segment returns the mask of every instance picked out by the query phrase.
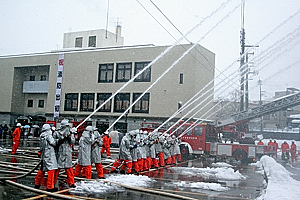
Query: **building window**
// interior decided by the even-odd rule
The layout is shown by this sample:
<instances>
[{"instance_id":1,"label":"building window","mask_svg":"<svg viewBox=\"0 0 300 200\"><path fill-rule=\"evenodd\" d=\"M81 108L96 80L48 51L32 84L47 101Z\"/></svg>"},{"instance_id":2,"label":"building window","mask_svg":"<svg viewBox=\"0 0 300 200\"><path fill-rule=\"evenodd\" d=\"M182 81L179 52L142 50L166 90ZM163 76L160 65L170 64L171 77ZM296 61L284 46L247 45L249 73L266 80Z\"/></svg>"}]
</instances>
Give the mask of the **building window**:
<instances>
[{"instance_id":1,"label":"building window","mask_svg":"<svg viewBox=\"0 0 300 200\"><path fill-rule=\"evenodd\" d=\"M30 77L30 81L35 81L35 76L33 75L31 76Z\"/></svg>"},{"instance_id":2,"label":"building window","mask_svg":"<svg viewBox=\"0 0 300 200\"><path fill-rule=\"evenodd\" d=\"M28 100L27 108L28 107L33 107L33 100Z\"/></svg>"},{"instance_id":3,"label":"building window","mask_svg":"<svg viewBox=\"0 0 300 200\"><path fill-rule=\"evenodd\" d=\"M179 84L183 84L183 73L180 73L180 77Z\"/></svg>"},{"instance_id":4,"label":"building window","mask_svg":"<svg viewBox=\"0 0 300 200\"><path fill-rule=\"evenodd\" d=\"M108 99L112 96L112 93L98 93L97 96L97 103L98 101L97 107L99 107L101 105ZM112 102L111 100L107 102L103 107L99 109L99 112L111 112L111 106Z\"/></svg>"},{"instance_id":5,"label":"building window","mask_svg":"<svg viewBox=\"0 0 300 200\"><path fill-rule=\"evenodd\" d=\"M137 82L150 82L151 80L151 67L148 68L140 75L133 81ZM134 73L135 75L145 68L150 62L136 62L135 65Z\"/></svg>"},{"instance_id":6,"label":"building window","mask_svg":"<svg viewBox=\"0 0 300 200\"><path fill-rule=\"evenodd\" d=\"M100 63L99 68L98 83L111 82L113 82L113 64L101 64Z\"/></svg>"},{"instance_id":7,"label":"building window","mask_svg":"<svg viewBox=\"0 0 300 200\"><path fill-rule=\"evenodd\" d=\"M83 37L77 37L75 40L75 47L83 48L82 47L82 45Z\"/></svg>"},{"instance_id":8,"label":"building window","mask_svg":"<svg viewBox=\"0 0 300 200\"><path fill-rule=\"evenodd\" d=\"M143 97L136 102L132 109L132 112L135 113L149 113L149 107L150 95L149 93L145 93ZM134 93L133 96L133 102L134 102L143 94L141 93Z\"/></svg>"},{"instance_id":9,"label":"building window","mask_svg":"<svg viewBox=\"0 0 300 200\"><path fill-rule=\"evenodd\" d=\"M46 81L46 75L41 75L41 77L40 81Z\"/></svg>"},{"instance_id":10,"label":"building window","mask_svg":"<svg viewBox=\"0 0 300 200\"><path fill-rule=\"evenodd\" d=\"M77 111L78 109L78 93L66 93L65 96L65 105L64 110L67 111Z\"/></svg>"},{"instance_id":11,"label":"building window","mask_svg":"<svg viewBox=\"0 0 300 200\"><path fill-rule=\"evenodd\" d=\"M38 104L38 108L44 108L44 100L39 100Z\"/></svg>"},{"instance_id":12,"label":"building window","mask_svg":"<svg viewBox=\"0 0 300 200\"><path fill-rule=\"evenodd\" d=\"M89 42L88 47L96 47L96 36L89 36Z\"/></svg>"},{"instance_id":13,"label":"building window","mask_svg":"<svg viewBox=\"0 0 300 200\"><path fill-rule=\"evenodd\" d=\"M86 111L90 112L94 110L94 93L82 93L81 96L80 107L80 111Z\"/></svg>"},{"instance_id":14,"label":"building window","mask_svg":"<svg viewBox=\"0 0 300 200\"><path fill-rule=\"evenodd\" d=\"M114 98L114 112L124 112L129 107L130 101L130 93L121 93L117 94Z\"/></svg>"},{"instance_id":15,"label":"building window","mask_svg":"<svg viewBox=\"0 0 300 200\"><path fill-rule=\"evenodd\" d=\"M126 82L130 80L131 79L132 63L119 63L117 64L116 75L116 82Z\"/></svg>"}]
</instances>

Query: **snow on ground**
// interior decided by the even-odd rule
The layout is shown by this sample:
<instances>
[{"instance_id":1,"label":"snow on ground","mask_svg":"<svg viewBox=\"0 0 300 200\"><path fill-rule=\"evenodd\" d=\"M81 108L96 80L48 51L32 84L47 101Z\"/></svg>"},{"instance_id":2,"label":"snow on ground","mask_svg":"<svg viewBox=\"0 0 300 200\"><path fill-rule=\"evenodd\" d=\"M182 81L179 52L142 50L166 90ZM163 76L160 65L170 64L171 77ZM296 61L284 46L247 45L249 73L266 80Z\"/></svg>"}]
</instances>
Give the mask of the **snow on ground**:
<instances>
[{"instance_id":1,"label":"snow on ground","mask_svg":"<svg viewBox=\"0 0 300 200\"><path fill-rule=\"evenodd\" d=\"M264 171L268 179L268 183L266 183L266 188L261 196L256 199L259 200L272 200L276 199L285 200L300 199L300 182L295 180L290 176L291 174L290 172L286 170L283 166L278 163L272 158L268 156L264 156L255 164L259 167L261 167Z\"/></svg>"},{"instance_id":2,"label":"snow on ground","mask_svg":"<svg viewBox=\"0 0 300 200\"><path fill-rule=\"evenodd\" d=\"M209 167L205 168L184 167L183 167L174 167L170 168L173 172L182 174L187 175L196 176L200 176L204 178L212 178L220 180L237 180L246 179L246 177L239 173L239 171L234 172L234 169L226 167L210 168Z\"/></svg>"},{"instance_id":3,"label":"snow on ground","mask_svg":"<svg viewBox=\"0 0 300 200\"><path fill-rule=\"evenodd\" d=\"M76 194L97 193L108 193L120 191L124 191L124 188L115 184L111 183L107 183L103 181L83 181L79 182L75 182L76 188L71 192ZM138 187L145 187L150 186L148 185L156 180L154 180L146 176L126 175L109 175L111 176L107 176L105 180L108 181L126 185Z\"/></svg>"},{"instance_id":4,"label":"snow on ground","mask_svg":"<svg viewBox=\"0 0 300 200\"><path fill-rule=\"evenodd\" d=\"M214 168L208 168L210 167L205 168L183 167L174 167L170 168L174 173L178 173L191 176L200 176L207 179L211 178L216 179L222 181L237 181L241 180L246 179L243 175L238 172L239 171L234 172L231 165L223 162L219 162L217 163L213 163ZM179 181L181 182L177 182L167 183L164 185L168 186L172 186L184 188L200 189L216 191L226 191L230 189L227 187L221 186L221 184L217 183L194 182Z\"/></svg>"},{"instance_id":5,"label":"snow on ground","mask_svg":"<svg viewBox=\"0 0 300 200\"><path fill-rule=\"evenodd\" d=\"M0 151L1 155L3 153L8 153L9 150L5 148L0 147Z\"/></svg>"},{"instance_id":6,"label":"snow on ground","mask_svg":"<svg viewBox=\"0 0 300 200\"><path fill-rule=\"evenodd\" d=\"M109 193L121 191L124 191L124 188L114 184L106 183L103 181L97 182L99 181L80 181L82 182L77 182L75 183L76 187L70 192L73 194L88 194L97 193L95 194L104 193Z\"/></svg>"},{"instance_id":7,"label":"snow on ground","mask_svg":"<svg viewBox=\"0 0 300 200\"><path fill-rule=\"evenodd\" d=\"M229 168L233 166L229 164L224 162L218 162L216 163L212 163L212 166L215 167L229 167Z\"/></svg>"},{"instance_id":8,"label":"snow on ground","mask_svg":"<svg viewBox=\"0 0 300 200\"><path fill-rule=\"evenodd\" d=\"M150 183L155 181L147 176L143 176L141 175L137 176L132 174L133 175L112 175L107 177L106 180L113 182L114 182L126 185L133 186L137 187L137 186L141 187L145 187L149 186Z\"/></svg>"},{"instance_id":9,"label":"snow on ground","mask_svg":"<svg viewBox=\"0 0 300 200\"><path fill-rule=\"evenodd\" d=\"M205 176L209 178L216 178L220 180L235 180L246 179L238 171L234 172L235 171L227 166L230 166L225 163L219 163L218 165L224 167L212 168L197 168L179 167L175 167L169 168L176 173L180 172L183 174L198 175ZM82 181L76 183L76 188L71 192L75 194L98 193L107 193L120 191L124 191L124 188L112 183L107 183L103 181L99 180L100 181ZM143 187L148 187L152 183L156 181L146 176L126 175L117 175L112 175L106 176L106 181L132 186ZM176 182L177 181L164 184L169 187L174 187L187 188L208 190L217 191L225 191L230 189L222 186L218 183L190 182L182 181Z\"/></svg>"},{"instance_id":10,"label":"snow on ground","mask_svg":"<svg viewBox=\"0 0 300 200\"><path fill-rule=\"evenodd\" d=\"M219 191L226 191L230 188L221 186L221 184L217 183L213 183L197 182L193 182L179 181L181 182L176 182L168 183L164 184L167 186L171 186L180 187L179 189L187 188L200 189L208 190Z\"/></svg>"}]
</instances>

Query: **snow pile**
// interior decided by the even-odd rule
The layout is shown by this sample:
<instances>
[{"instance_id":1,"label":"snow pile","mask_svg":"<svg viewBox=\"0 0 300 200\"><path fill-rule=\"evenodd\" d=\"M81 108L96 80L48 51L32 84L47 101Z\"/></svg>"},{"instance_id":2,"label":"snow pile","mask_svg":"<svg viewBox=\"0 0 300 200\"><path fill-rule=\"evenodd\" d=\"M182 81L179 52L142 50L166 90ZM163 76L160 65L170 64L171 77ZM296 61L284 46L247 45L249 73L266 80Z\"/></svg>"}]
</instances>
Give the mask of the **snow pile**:
<instances>
[{"instance_id":1,"label":"snow pile","mask_svg":"<svg viewBox=\"0 0 300 200\"><path fill-rule=\"evenodd\" d=\"M110 193L120 191L124 191L124 188L115 184L111 183L108 183L113 182L117 183L131 186L146 187L152 182L155 181L146 176L125 175L112 175L105 178L107 179L104 181L86 181L76 182L76 188L71 192L75 194L98 193ZM105 181L110 181L107 183Z\"/></svg>"},{"instance_id":2,"label":"snow pile","mask_svg":"<svg viewBox=\"0 0 300 200\"><path fill-rule=\"evenodd\" d=\"M147 176L140 176L142 175L137 176L132 174L128 175L112 175L106 178L106 180L117 183L132 186L147 187L150 183L156 181L154 180L153 180Z\"/></svg>"},{"instance_id":3,"label":"snow pile","mask_svg":"<svg viewBox=\"0 0 300 200\"><path fill-rule=\"evenodd\" d=\"M216 191L225 191L229 190L229 188L221 186L221 185L217 183L213 183L197 182L192 182L180 181L182 182L177 182L167 183L164 185L169 186L175 186L181 188L179 189L184 189L179 187L189 188L200 189Z\"/></svg>"},{"instance_id":4,"label":"snow pile","mask_svg":"<svg viewBox=\"0 0 300 200\"><path fill-rule=\"evenodd\" d=\"M106 183L103 181L97 182L99 181L80 181L82 182L77 182L75 183L76 187L70 192L73 194L88 194L95 193L99 194L106 193L111 193L119 191L124 191L124 188L114 184Z\"/></svg>"},{"instance_id":5,"label":"snow pile","mask_svg":"<svg viewBox=\"0 0 300 200\"><path fill-rule=\"evenodd\" d=\"M284 200L299 199L300 195L300 191L299 190L300 186L300 182L295 180L291 177L291 173L286 170L283 166L278 163L272 158L268 156L263 156L257 164L260 164L264 170L265 173L268 179L267 187L263 192L261 196L256 199L259 200L270 200L277 199Z\"/></svg>"},{"instance_id":6,"label":"snow pile","mask_svg":"<svg viewBox=\"0 0 300 200\"><path fill-rule=\"evenodd\" d=\"M247 179L243 175L239 173L239 171L233 172L235 171L231 168L207 168L198 168L190 167L192 168L186 167L174 167L170 168L173 172L182 174L196 176L200 176L204 178L214 178L220 180L236 180Z\"/></svg>"}]
</instances>

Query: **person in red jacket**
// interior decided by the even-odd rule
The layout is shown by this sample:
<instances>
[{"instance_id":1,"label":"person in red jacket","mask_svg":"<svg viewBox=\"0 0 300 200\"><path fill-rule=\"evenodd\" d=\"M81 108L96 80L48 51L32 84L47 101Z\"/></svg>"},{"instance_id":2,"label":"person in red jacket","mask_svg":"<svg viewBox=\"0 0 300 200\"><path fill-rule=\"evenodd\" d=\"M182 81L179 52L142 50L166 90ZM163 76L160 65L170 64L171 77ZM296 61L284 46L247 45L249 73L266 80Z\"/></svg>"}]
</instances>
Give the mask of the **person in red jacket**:
<instances>
[{"instance_id":1,"label":"person in red jacket","mask_svg":"<svg viewBox=\"0 0 300 200\"><path fill-rule=\"evenodd\" d=\"M275 151L274 143L273 142L271 138L267 145L269 146L267 148L268 152L270 152L270 153ZM274 154L270 154L270 155L272 158Z\"/></svg>"},{"instance_id":2,"label":"person in red jacket","mask_svg":"<svg viewBox=\"0 0 300 200\"><path fill-rule=\"evenodd\" d=\"M275 152L276 152L275 156L277 159L277 149L279 148L278 144L274 138L273 146L274 144L275 148Z\"/></svg>"},{"instance_id":3,"label":"person in red jacket","mask_svg":"<svg viewBox=\"0 0 300 200\"><path fill-rule=\"evenodd\" d=\"M104 134L106 135L103 137L103 143L101 151L101 156L104 152L105 151L106 151L107 157L108 159L112 158L110 157L111 153L110 152L111 138L108 133L107 130Z\"/></svg>"},{"instance_id":4,"label":"person in red jacket","mask_svg":"<svg viewBox=\"0 0 300 200\"><path fill-rule=\"evenodd\" d=\"M273 146L274 143L273 142L271 138L269 142L268 141L268 146Z\"/></svg>"},{"instance_id":5,"label":"person in red jacket","mask_svg":"<svg viewBox=\"0 0 300 200\"><path fill-rule=\"evenodd\" d=\"M289 148L289 145L285 140L284 143L281 144L282 158L283 158L286 153L286 152Z\"/></svg>"},{"instance_id":6,"label":"person in red jacket","mask_svg":"<svg viewBox=\"0 0 300 200\"><path fill-rule=\"evenodd\" d=\"M17 125L17 127L12 134L13 141L12 152L11 154L15 154L19 146L21 131L21 123L17 123L16 127Z\"/></svg>"},{"instance_id":7,"label":"person in red jacket","mask_svg":"<svg viewBox=\"0 0 300 200\"><path fill-rule=\"evenodd\" d=\"M297 149L296 145L294 141L292 141L290 153L291 153L291 159L293 163L295 159L296 162L297 158L296 155Z\"/></svg>"},{"instance_id":8,"label":"person in red jacket","mask_svg":"<svg viewBox=\"0 0 300 200\"><path fill-rule=\"evenodd\" d=\"M256 144L259 145L263 145L265 144L261 141L263 140L258 140L260 141Z\"/></svg>"}]
</instances>

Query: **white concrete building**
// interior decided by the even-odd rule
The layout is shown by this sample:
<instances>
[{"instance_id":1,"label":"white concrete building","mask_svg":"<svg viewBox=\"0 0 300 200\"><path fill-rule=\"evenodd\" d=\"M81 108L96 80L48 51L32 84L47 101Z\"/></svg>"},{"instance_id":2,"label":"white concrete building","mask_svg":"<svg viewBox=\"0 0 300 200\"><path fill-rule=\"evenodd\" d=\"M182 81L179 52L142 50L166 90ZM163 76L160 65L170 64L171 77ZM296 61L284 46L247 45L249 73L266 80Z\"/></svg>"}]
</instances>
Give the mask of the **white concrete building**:
<instances>
[{"instance_id":1,"label":"white concrete building","mask_svg":"<svg viewBox=\"0 0 300 200\"><path fill-rule=\"evenodd\" d=\"M99 48L110 47L123 46L124 42L124 38L121 35L121 26L117 26L116 28L116 32L114 33L108 31L103 29L75 32L64 33L63 46L64 49L69 49L88 48L95 48L95 47Z\"/></svg>"},{"instance_id":2,"label":"white concrete building","mask_svg":"<svg viewBox=\"0 0 300 200\"><path fill-rule=\"evenodd\" d=\"M151 45L143 46L121 47L121 42L110 48L106 47L82 48L75 50L69 50L77 42L69 43L65 41L66 50L48 53L42 53L23 56L4 56L0 58L1 71L0 76L0 123L6 121L13 124L19 116L39 116L45 119L53 120L56 106L56 112L60 119L65 117L77 121L85 118L107 99L113 95L131 78L168 48L170 46L155 46ZM137 102L124 118L118 122L115 127L122 129L128 125L128 129L138 128L142 122L162 122L168 118L182 105L192 97L214 78L215 62L215 54L197 44L191 52L182 59ZM173 48L125 88L103 107L93 115L92 119L97 126L111 124L153 83L188 49L193 45L191 43L184 45L178 45ZM212 101L207 107L195 116L200 117L213 105ZM203 92L210 90L208 94L212 94L213 82ZM75 33L67 35L74 41L78 38ZM177 119L185 114L187 109L178 115ZM212 100L212 95L205 102ZM60 96L57 93L59 87ZM60 78L61 84L57 83ZM88 37L88 33L83 37ZM103 42L101 45L106 46Z\"/></svg>"}]
</instances>

